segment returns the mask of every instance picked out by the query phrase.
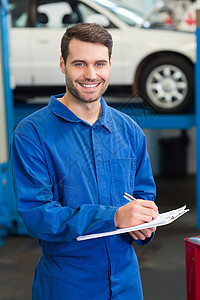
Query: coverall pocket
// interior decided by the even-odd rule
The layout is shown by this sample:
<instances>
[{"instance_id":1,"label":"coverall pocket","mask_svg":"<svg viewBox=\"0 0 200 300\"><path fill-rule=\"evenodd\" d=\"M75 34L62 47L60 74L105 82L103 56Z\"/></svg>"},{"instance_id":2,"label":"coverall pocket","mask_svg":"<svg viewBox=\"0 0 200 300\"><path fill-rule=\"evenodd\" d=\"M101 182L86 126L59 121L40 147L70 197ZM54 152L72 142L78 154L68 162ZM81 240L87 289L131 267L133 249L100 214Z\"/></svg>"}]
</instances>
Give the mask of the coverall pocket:
<instances>
[{"instance_id":1,"label":"coverall pocket","mask_svg":"<svg viewBox=\"0 0 200 300\"><path fill-rule=\"evenodd\" d=\"M77 188L69 186L65 186L65 202L68 202L64 204L67 205L68 205L72 203L76 197L77 195Z\"/></svg>"},{"instance_id":2,"label":"coverall pocket","mask_svg":"<svg viewBox=\"0 0 200 300\"><path fill-rule=\"evenodd\" d=\"M113 197L116 203L121 204L126 204L127 200L124 199L123 194L125 192L132 194L134 190L135 173L136 169L136 158L124 158L122 159L112 159L109 161L110 165L111 175L111 180Z\"/></svg>"}]
</instances>

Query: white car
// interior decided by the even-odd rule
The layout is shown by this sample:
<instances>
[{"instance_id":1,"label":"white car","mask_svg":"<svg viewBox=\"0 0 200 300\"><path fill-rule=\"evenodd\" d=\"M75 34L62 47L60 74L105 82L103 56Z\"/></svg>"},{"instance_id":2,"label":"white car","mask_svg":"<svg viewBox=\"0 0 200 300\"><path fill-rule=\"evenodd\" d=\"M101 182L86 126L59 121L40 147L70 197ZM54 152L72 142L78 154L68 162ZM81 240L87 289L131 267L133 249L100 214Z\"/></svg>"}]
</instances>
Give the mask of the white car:
<instances>
[{"instance_id":1,"label":"white car","mask_svg":"<svg viewBox=\"0 0 200 300\"><path fill-rule=\"evenodd\" d=\"M59 1L37 0L28 1L24 0L10 0L10 7L12 19L12 27L10 31L11 61L11 71L15 86L15 94L35 92L40 93L47 90L53 93L57 91L64 92L65 79L59 69L60 40L66 28L78 22L95 22L105 27L112 34L114 42L113 57L113 65L111 70L110 87L134 87L134 93L138 93L150 106L160 113L179 113L184 111L192 104L194 96L194 66L196 50L195 34L156 29L146 19L144 23L143 17L131 9L118 4L120 0L73 0Z\"/></svg>"}]
</instances>

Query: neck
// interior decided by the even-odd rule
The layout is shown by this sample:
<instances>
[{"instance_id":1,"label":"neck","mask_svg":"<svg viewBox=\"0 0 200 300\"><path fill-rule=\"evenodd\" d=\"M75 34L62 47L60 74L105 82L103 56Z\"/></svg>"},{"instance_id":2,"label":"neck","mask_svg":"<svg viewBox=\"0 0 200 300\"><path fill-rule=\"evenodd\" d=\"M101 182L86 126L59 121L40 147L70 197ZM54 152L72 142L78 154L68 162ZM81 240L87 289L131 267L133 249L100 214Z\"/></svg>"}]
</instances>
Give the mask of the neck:
<instances>
[{"instance_id":1,"label":"neck","mask_svg":"<svg viewBox=\"0 0 200 300\"><path fill-rule=\"evenodd\" d=\"M76 99L75 101L71 101L70 96L67 92L61 99L58 99L69 109L79 118L84 121L85 121L91 125L92 125L96 122L100 115L101 114L101 110L100 99L94 102L90 103L81 102L81 101Z\"/></svg>"}]
</instances>

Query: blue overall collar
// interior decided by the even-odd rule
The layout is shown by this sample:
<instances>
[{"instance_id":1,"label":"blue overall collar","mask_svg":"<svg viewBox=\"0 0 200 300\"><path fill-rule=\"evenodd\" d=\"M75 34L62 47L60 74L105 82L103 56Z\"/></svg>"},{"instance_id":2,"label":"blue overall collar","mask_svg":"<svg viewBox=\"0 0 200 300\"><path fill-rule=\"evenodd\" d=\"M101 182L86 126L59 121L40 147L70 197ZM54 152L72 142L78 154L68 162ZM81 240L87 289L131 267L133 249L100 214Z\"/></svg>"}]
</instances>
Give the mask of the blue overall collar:
<instances>
[{"instance_id":1,"label":"blue overall collar","mask_svg":"<svg viewBox=\"0 0 200 300\"><path fill-rule=\"evenodd\" d=\"M74 123L82 122L86 123L75 115L72 111L65 106L62 102L58 101L58 99L63 97L65 95L63 94L58 94L60 95L51 96L50 101L48 105L53 114L54 114L63 119L69 122ZM112 118L110 110L102 96L100 101L102 112L98 120L92 126L96 126L100 124L104 126L107 130L112 131Z\"/></svg>"}]
</instances>

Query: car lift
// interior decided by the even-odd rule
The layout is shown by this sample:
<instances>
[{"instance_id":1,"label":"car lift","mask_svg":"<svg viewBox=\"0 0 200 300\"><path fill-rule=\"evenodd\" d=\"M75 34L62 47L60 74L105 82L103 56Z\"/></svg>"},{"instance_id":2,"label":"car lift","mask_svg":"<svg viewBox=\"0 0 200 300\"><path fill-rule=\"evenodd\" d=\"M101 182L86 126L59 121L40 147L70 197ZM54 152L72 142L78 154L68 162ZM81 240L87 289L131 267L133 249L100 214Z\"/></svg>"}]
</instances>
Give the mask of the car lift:
<instances>
[{"instance_id":1,"label":"car lift","mask_svg":"<svg viewBox=\"0 0 200 300\"><path fill-rule=\"evenodd\" d=\"M200 228L200 168L200 117L200 67L200 0L197 0L196 21L197 28L196 31L196 39L197 49L196 54L197 60L196 58L195 73L195 102L196 128L196 199L197 219L197 228Z\"/></svg>"},{"instance_id":2,"label":"car lift","mask_svg":"<svg viewBox=\"0 0 200 300\"><path fill-rule=\"evenodd\" d=\"M14 127L14 114L12 92L10 87L9 76L9 64L8 59L9 55L8 38L8 28L7 24L8 20L7 16L8 12L8 4L7 0L1 0L0 3L0 245L3 243L2 238L10 234L22 234L27 233L21 219L17 212L16 207L16 202L13 190L12 183L10 163L9 154L9 145L11 140Z\"/></svg>"},{"instance_id":3,"label":"car lift","mask_svg":"<svg viewBox=\"0 0 200 300\"><path fill-rule=\"evenodd\" d=\"M2 238L6 237L9 234L15 234L22 235L27 234L25 227L16 209L16 202L13 190L12 184L10 163L9 150L9 145L11 140L14 127L21 119L35 110L37 106L26 105L26 107L18 108L13 109L13 99L9 81L9 64L8 57L9 57L7 15L8 15L8 0L0 0L0 245L3 243ZM124 107L124 112L134 119L142 128L161 129L167 128L172 129L188 129L196 125L196 153L197 158L196 183L196 197L197 219L197 227L200 228L200 153L200 85L198 84L200 81L200 6L197 12L197 28L196 32L197 44L197 61L195 67L196 92L195 97L195 114L177 115L152 115L147 113L144 117L144 109L142 114L137 114L133 108Z\"/></svg>"}]
</instances>

